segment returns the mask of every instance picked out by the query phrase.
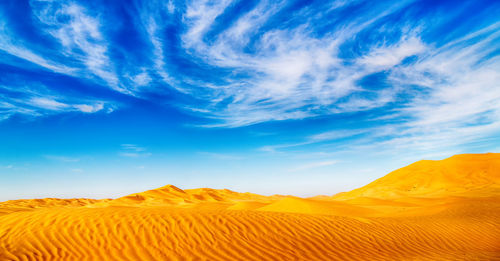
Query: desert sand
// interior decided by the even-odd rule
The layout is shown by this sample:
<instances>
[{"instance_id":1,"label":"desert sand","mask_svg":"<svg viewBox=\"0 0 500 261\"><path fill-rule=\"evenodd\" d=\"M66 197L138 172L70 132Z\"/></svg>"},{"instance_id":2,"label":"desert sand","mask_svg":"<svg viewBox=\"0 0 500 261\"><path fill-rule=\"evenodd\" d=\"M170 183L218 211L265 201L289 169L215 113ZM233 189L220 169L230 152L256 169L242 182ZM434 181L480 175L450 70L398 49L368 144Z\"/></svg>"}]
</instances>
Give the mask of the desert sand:
<instances>
[{"instance_id":1,"label":"desert sand","mask_svg":"<svg viewBox=\"0 0 500 261\"><path fill-rule=\"evenodd\" d=\"M278 195L268 196L207 188L183 190L171 185L114 199L95 200L91 199L53 199L13 200L0 203L0 260L500 260L500 153L457 155L441 161L420 161L395 171L361 188L331 196L304 198Z\"/></svg>"}]
</instances>

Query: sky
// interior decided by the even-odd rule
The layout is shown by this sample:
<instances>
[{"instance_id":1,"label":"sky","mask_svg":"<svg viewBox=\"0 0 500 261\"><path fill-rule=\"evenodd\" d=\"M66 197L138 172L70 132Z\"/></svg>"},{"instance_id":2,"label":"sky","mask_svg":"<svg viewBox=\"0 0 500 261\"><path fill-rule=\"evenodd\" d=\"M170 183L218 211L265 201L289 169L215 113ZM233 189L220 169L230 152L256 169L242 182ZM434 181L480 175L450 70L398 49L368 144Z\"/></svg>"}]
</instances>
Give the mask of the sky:
<instances>
[{"instance_id":1,"label":"sky","mask_svg":"<svg viewBox=\"0 0 500 261\"><path fill-rule=\"evenodd\" d=\"M112 198L169 184L184 188L210 187L265 194L290 194L299 196L330 195L362 186L398 168L422 159L441 159L460 153L500 152L500 1L260 1L250 0L138 1L116 0L104 1L4 0L0 3L0 201L20 198L71 197Z\"/></svg>"}]
</instances>

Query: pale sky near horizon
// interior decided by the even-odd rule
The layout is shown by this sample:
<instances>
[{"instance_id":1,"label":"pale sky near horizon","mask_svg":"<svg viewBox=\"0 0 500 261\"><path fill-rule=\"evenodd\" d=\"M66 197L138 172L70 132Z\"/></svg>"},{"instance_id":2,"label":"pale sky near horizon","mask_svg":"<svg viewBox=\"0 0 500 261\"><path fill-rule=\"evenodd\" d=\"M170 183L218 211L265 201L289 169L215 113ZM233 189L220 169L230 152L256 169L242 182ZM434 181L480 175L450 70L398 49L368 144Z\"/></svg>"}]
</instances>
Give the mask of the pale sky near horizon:
<instances>
[{"instance_id":1,"label":"pale sky near horizon","mask_svg":"<svg viewBox=\"0 0 500 261\"><path fill-rule=\"evenodd\" d=\"M105 1L6 0L0 2L0 201L23 198L62 197L117 197L170 184L183 188L212 187L264 194L291 194L300 196L329 195L359 187L396 169L422 159L442 159L460 153L500 152L500 1L203 1Z\"/></svg>"}]
</instances>

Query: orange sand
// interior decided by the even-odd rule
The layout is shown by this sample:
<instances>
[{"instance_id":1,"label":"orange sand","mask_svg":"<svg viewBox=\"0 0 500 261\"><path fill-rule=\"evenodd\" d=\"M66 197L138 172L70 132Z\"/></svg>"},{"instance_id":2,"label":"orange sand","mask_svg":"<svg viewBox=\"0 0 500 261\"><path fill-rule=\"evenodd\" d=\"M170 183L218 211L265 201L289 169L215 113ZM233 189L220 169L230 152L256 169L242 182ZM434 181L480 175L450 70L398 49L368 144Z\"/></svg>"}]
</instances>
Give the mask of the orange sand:
<instances>
[{"instance_id":1,"label":"orange sand","mask_svg":"<svg viewBox=\"0 0 500 261\"><path fill-rule=\"evenodd\" d=\"M172 185L112 200L64 199L13 200L0 203L0 260L500 260L500 154L458 155L442 161L421 161L396 171L359 189L329 197L300 198L289 196L264 196L248 193L239 193L228 190L204 189L182 190Z\"/></svg>"}]
</instances>

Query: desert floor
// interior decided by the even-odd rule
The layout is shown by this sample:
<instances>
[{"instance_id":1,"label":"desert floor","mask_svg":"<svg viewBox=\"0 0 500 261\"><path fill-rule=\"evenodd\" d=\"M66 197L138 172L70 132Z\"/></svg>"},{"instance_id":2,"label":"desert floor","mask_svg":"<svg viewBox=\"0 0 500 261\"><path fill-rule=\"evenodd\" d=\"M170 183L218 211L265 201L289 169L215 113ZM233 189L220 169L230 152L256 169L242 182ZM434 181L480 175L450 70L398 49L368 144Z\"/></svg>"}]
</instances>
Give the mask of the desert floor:
<instances>
[{"instance_id":1,"label":"desert floor","mask_svg":"<svg viewBox=\"0 0 500 261\"><path fill-rule=\"evenodd\" d=\"M228 190L202 189L182 190L172 185L115 199L92 200L88 199L51 199L13 200L0 203L0 260L500 260L500 154L477 154L473 155L458 155L442 161L420 161L391 173L359 189L335 195L306 198L279 195L265 196L249 193L239 193Z\"/></svg>"}]
</instances>

